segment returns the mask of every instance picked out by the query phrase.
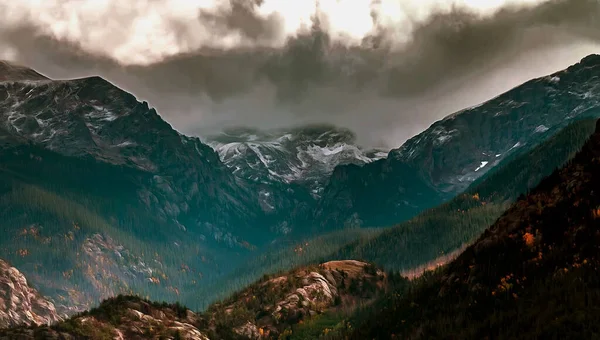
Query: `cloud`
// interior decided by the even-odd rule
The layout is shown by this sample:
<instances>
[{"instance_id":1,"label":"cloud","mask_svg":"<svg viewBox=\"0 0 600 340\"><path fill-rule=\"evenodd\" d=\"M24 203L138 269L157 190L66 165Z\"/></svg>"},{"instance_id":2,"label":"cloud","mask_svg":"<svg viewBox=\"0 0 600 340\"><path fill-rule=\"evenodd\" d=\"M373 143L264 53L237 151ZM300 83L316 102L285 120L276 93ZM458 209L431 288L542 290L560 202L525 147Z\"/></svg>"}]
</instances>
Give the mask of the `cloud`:
<instances>
[{"instance_id":1,"label":"cloud","mask_svg":"<svg viewBox=\"0 0 600 340\"><path fill-rule=\"evenodd\" d=\"M252 1L134 0L128 1L48 0L44 1L1 2L0 45L4 57L30 65L53 78L65 78L99 74L149 102L175 127L186 133L209 134L225 127L248 125L255 127L278 127L307 123L334 123L354 130L362 143L374 146L395 147L436 120L456 110L480 102L531 78L558 70L597 50L600 33L600 4L594 0L536 1L467 1L334 0L309 1L258 0Z\"/></svg>"},{"instance_id":2,"label":"cloud","mask_svg":"<svg viewBox=\"0 0 600 340\"><path fill-rule=\"evenodd\" d=\"M33 28L37 34L77 45L85 52L105 56L125 65L145 65L161 61L165 58L206 48L233 49L248 47L283 47L288 39L306 33L317 19L322 23L321 27L332 39L349 44L358 44L366 37L382 30L388 32L391 43L409 41L413 32L413 27L428 20L434 14L447 14L459 8L479 17L489 16L508 5L531 6L548 0L454 0L450 1L428 0L307 0L300 1L284 0L132 0L47 0L41 1L25 0L0 2L0 11L3 25L10 29L26 25Z\"/></svg>"}]
</instances>

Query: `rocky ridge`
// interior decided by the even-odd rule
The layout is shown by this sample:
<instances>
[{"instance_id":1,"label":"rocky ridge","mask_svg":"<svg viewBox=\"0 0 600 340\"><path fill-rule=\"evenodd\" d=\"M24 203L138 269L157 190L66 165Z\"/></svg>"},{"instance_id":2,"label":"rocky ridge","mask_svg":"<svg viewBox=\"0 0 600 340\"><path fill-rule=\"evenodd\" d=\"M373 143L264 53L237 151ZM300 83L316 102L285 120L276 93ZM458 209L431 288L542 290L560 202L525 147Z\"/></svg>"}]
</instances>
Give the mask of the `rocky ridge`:
<instances>
[{"instance_id":1,"label":"rocky ridge","mask_svg":"<svg viewBox=\"0 0 600 340\"><path fill-rule=\"evenodd\" d=\"M388 226L409 218L426 209L437 205L461 192L505 158L515 154L527 151L577 119L600 116L600 55L591 55L565 70L527 82L480 105L457 112L433 124L425 131L410 139L399 148L389 152L388 157L359 167L354 165L338 166L324 191L315 214L316 223L323 228L339 227L348 224L362 226Z\"/></svg>"},{"instance_id":2,"label":"rocky ridge","mask_svg":"<svg viewBox=\"0 0 600 340\"><path fill-rule=\"evenodd\" d=\"M29 286L27 280L23 274L3 260L0 259L0 328L4 328L25 325L49 325L62 320L55 308L54 304L43 297L33 288Z\"/></svg>"}]
</instances>

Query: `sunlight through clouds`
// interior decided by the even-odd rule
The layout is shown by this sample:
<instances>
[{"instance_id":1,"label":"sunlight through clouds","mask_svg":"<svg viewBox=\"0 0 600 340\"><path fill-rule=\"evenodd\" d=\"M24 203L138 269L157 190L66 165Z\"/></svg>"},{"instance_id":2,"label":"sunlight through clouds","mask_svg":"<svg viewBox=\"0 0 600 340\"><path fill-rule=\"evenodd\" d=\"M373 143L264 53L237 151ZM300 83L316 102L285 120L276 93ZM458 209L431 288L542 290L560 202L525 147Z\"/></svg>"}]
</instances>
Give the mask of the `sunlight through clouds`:
<instances>
[{"instance_id":1,"label":"sunlight through clouds","mask_svg":"<svg viewBox=\"0 0 600 340\"><path fill-rule=\"evenodd\" d=\"M110 58L124 65L142 65L154 63L175 55L196 51L203 48L226 49L261 47L266 48L276 48L284 46L288 38L294 37L311 29L316 18L319 22L321 29L327 32L334 41L350 45L357 45L366 37L384 31L390 34L387 40L392 45L405 43L411 39L415 25L427 21L433 14L450 12L454 9L470 10L475 15L485 16L492 15L505 6L527 6L539 4L548 0L312 0L264 0L258 4L251 1L201 0L23 0L19 1L0 1L0 18L8 29L28 25L34 27L38 34L77 45L86 52ZM244 29L255 21L271 22L276 31L269 34L250 36Z\"/></svg>"}]
</instances>

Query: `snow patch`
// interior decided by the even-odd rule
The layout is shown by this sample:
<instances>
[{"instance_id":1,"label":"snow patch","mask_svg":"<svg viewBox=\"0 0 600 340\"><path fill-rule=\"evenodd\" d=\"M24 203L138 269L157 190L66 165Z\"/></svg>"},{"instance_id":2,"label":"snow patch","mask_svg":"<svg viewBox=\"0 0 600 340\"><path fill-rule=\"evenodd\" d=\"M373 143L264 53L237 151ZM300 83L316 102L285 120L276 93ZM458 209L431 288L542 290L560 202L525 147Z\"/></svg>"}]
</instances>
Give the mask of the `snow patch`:
<instances>
[{"instance_id":1,"label":"snow patch","mask_svg":"<svg viewBox=\"0 0 600 340\"><path fill-rule=\"evenodd\" d=\"M487 161L481 161L481 165L475 169L475 173L476 172L485 167L489 162Z\"/></svg>"},{"instance_id":2,"label":"snow patch","mask_svg":"<svg viewBox=\"0 0 600 340\"><path fill-rule=\"evenodd\" d=\"M519 142L518 142L512 146L508 151L510 151L523 145Z\"/></svg>"},{"instance_id":3,"label":"snow patch","mask_svg":"<svg viewBox=\"0 0 600 340\"><path fill-rule=\"evenodd\" d=\"M534 131L536 133L541 133L545 132L549 130L549 128L543 125L540 125L536 127Z\"/></svg>"}]
</instances>

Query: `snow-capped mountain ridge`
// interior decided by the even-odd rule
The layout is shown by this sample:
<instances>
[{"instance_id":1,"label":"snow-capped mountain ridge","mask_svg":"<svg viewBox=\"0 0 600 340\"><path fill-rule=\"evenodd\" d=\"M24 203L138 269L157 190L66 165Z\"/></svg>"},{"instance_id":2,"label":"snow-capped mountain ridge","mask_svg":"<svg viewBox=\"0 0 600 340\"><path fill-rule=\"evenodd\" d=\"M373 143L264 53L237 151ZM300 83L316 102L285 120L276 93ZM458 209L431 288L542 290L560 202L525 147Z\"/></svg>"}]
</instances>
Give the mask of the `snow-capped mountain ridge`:
<instances>
[{"instance_id":1,"label":"snow-capped mountain ridge","mask_svg":"<svg viewBox=\"0 0 600 340\"><path fill-rule=\"evenodd\" d=\"M387 153L383 150L365 150L356 144L354 135L350 130L324 125L322 126L310 126L287 129L262 131L249 129L241 129L225 131L219 135L206 138L207 143L217 151L221 159L237 176L261 183L268 183L274 181L285 183L302 183L308 185L315 197L321 192L328 178L338 165L351 164L363 165L385 157Z\"/></svg>"},{"instance_id":2,"label":"snow-capped mountain ridge","mask_svg":"<svg viewBox=\"0 0 600 340\"><path fill-rule=\"evenodd\" d=\"M581 63L550 75L531 80L518 87L478 105L454 113L431 125L429 129L410 139L400 147L391 151L389 157L400 161L411 162L428 154L428 147L441 148L454 139L460 139L478 133L478 131L465 131L465 124L456 123L456 120L475 115L489 116L500 125L510 123L516 118L519 129L524 129L526 133L514 136L507 144L500 143L496 145L490 144L479 150L478 157L452 177L445 180L463 189L517 149L526 145L539 138L543 138L546 131L564 126L573 118L586 115L586 111L600 107L600 78L596 74L600 68L598 61L600 57L592 55L583 59ZM532 112L530 117L519 113L537 105L537 101L545 99L549 102L549 106L556 108L558 114L544 111ZM580 102L576 106L566 109L553 102L559 99L565 101ZM587 81L580 81L582 77L587 77L587 73L592 75ZM480 166L484 161L487 166Z\"/></svg>"}]
</instances>

